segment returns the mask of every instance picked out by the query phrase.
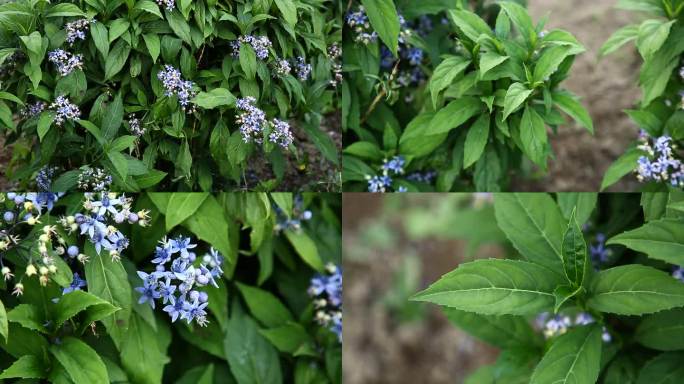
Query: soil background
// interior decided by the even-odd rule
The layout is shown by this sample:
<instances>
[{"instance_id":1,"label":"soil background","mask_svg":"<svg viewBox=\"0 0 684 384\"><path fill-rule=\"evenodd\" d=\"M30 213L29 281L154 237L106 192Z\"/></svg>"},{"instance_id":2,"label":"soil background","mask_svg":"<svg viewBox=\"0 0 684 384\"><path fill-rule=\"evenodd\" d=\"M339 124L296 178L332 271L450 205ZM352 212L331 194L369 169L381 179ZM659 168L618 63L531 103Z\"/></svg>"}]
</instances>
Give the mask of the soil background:
<instances>
[{"instance_id":1,"label":"soil background","mask_svg":"<svg viewBox=\"0 0 684 384\"><path fill-rule=\"evenodd\" d=\"M550 139L557 159L551 161L548 175L536 180L518 180L513 183L512 190L533 191L598 191L605 171L626 149L631 141L636 138L638 130L622 110L632 108L638 101L641 95L637 82L641 60L633 44L629 44L618 51L599 60L599 49L615 30L640 19L635 13L615 9L618 0L528 0L530 12L536 22L548 14L549 20L546 29L560 28L570 31L587 48L587 52L577 57L569 77L562 85L581 97L594 122L595 136L573 123L560 127L558 135L554 135ZM612 191L632 191L640 188L635 179L627 177L609 189Z\"/></svg>"},{"instance_id":2,"label":"soil background","mask_svg":"<svg viewBox=\"0 0 684 384\"><path fill-rule=\"evenodd\" d=\"M405 232L408 211L431 209L436 214L434 206L440 199L451 198L456 195L416 194L399 194L385 195L362 193L344 193L343 198L343 244L344 292L343 376L345 384L412 384L419 383L442 384L461 384L468 375L482 365L494 362L498 354L497 350L467 335L449 322L436 305L410 302L407 296L425 288L445 273L456 268L458 264L469 259L466 255L465 241L431 238L416 239ZM419 263L409 270L418 274L415 287L406 288L398 282L402 267L408 257L412 257ZM496 257L501 255L500 250L484 247L477 252L477 257ZM411 320L401 317L407 312L416 314ZM394 306L388 303L390 297L396 297Z\"/></svg>"}]
</instances>

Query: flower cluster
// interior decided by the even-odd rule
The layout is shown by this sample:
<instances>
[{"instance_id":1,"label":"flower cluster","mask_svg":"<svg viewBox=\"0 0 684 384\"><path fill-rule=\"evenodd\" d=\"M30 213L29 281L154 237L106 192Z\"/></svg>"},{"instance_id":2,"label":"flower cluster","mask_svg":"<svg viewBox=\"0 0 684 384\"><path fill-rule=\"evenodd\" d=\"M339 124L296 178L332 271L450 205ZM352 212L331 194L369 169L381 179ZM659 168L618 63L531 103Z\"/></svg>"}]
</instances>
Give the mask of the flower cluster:
<instances>
[{"instance_id":1,"label":"flower cluster","mask_svg":"<svg viewBox=\"0 0 684 384\"><path fill-rule=\"evenodd\" d=\"M38 173L36 177L36 184L39 190L45 192L50 191L52 180L57 169L58 168L46 166L41 168Z\"/></svg>"},{"instance_id":2,"label":"flower cluster","mask_svg":"<svg viewBox=\"0 0 684 384\"><path fill-rule=\"evenodd\" d=\"M373 42L377 41L378 36L377 32L373 31L368 18L365 12L365 8L363 6L359 6L355 12L349 12L346 17L346 23L355 32L354 41L363 43L367 45Z\"/></svg>"},{"instance_id":3,"label":"flower cluster","mask_svg":"<svg viewBox=\"0 0 684 384\"><path fill-rule=\"evenodd\" d=\"M211 284L218 288L217 279L221 277L223 273L222 267L223 257L213 248L198 261L195 253L191 250L196 248L196 244L192 244L190 238L180 237L176 239L163 238L156 248L154 258L151 262L156 265L155 271L150 273L138 271L138 276L143 280L143 285L134 289L141 294L139 304L149 302L154 310L156 300L161 300L164 305L163 311L168 313L174 323L179 318L190 323L194 320L201 326L206 326L208 322L206 308L208 304L208 294L198 289Z\"/></svg>"},{"instance_id":4,"label":"flower cluster","mask_svg":"<svg viewBox=\"0 0 684 384\"><path fill-rule=\"evenodd\" d=\"M28 104L23 108L21 112L21 116L25 118L30 118L36 116L42 112L44 111L47 106L46 102L38 101L37 102L29 104Z\"/></svg>"},{"instance_id":5,"label":"flower cluster","mask_svg":"<svg viewBox=\"0 0 684 384\"><path fill-rule=\"evenodd\" d=\"M343 79L342 70L342 64L340 60L342 54L342 50L337 43L333 43L328 49L328 55L332 61L332 69L333 77L330 81L330 85L333 87L337 87L341 83Z\"/></svg>"},{"instance_id":6,"label":"flower cluster","mask_svg":"<svg viewBox=\"0 0 684 384\"><path fill-rule=\"evenodd\" d=\"M255 52L257 58L264 60L268 58L269 54L269 48L273 45L267 36L259 36L247 35L245 36L241 36L236 40L235 40L230 43L233 57L239 57L240 48L242 44L248 44L252 47Z\"/></svg>"},{"instance_id":7,"label":"flower cluster","mask_svg":"<svg viewBox=\"0 0 684 384\"><path fill-rule=\"evenodd\" d=\"M236 100L236 106L239 111L242 111L236 117L236 121L240 126L240 131L243 137L243 141L246 143L253 142L262 143L262 132L266 123L266 115L264 111L255 106L256 100L254 97L248 96L244 98Z\"/></svg>"},{"instance_id":8,"label":"flower cluster","mask_svg":"<svg viewBox=\"0 0 684 384\"><path fill-rule=\"evenodd\" d=\"M392 187L393 181L390 175L404 175L404 169L405 161L404 157L399 155L400 156L395 156L391 159L385 159L381 167L382 175L376 176L367 175L366 178L368 182L368 192L381 193L387 192L388 189ZM405 186L400 186L397 190L397 192L406 192L407 190Z\"/></svg>"},{"instance_id":9,"label":"flower cluster","mask_svg":"<svg viewBox=\"0 0 684 384\"><path fill-rule=\"evenodd\" d=\"M606 236L602 233L598 233L595 238L596 243L589 246L589 251L590 257L595 269L598 270L601 265L607 263L612 253L610 249L606 247Z\"/></svg>"},{"instance_id":10,"label":"flower cluster","mask_svg":"<svg viewBox=\"0 0 684 384\"><path fill-rule=\"evenodd\" d=\"M86 34L89 29L90 24L95 22L95 20L85 19L82 19L70 22L65 25L66 33L66 40L71 47L78 40L84 41L86 38Z\"/></svg>"},{"instance_id":11,"label":"flower cluster","mask_svg":"<svg viewBox=\"0 0 684 384\"><path fill-rule=\"evenodd\" d=\"M551 338L565 333L573 326L578 326L587 325L595 322L595 319L589 313L581 312L573 320L569 316L560 314L552 316L548 313L543 313L537 317L536 322L538 327L543 328L543 333L546 338ZM602 338L604 342L608 343L613 339L604 325L602 333Z\"/></svg>"},{"instance_id":12,"label":"flower cluster","mask_svg":"<svg viewBox=\"0 0 684 384\"><path fill-rule=\"evenodd\" d=\"M102 249L108 251L113 260L119 260L123 251L129 246L129 239L114 225L126 222L143 226L147 225L148 212L144 210L137 212L131 212L132 199L113 193L104 193L98 194L86 193L83 205L86 213L77 213L73 215L61 217L59 223L70 233L78 231L92 243L97 253L101 253ZM70 257L79 257L77 248L73 254L69 252ZM84 262L88 259L84 257L78 261Z\"/></svg>"},{"instance_id":13,"label":"flower cluster","mask_svg":"<svg viewBox=\"0 0 684 384\"><path fill-rule=\"evenodd\" d=\"M160 6L164 7L169 11L173 11L173 10L175 7L175 0L156 0L157 4Z\"/></svg>"},{"instance_id":14,"label":"flower cluster","mask_svg":"<svg viewBox=\"0 0 684 384\"><path fill-rule=\"evenodd\" d=\"M284 121L277 119L273 119L271 122L272 131L269 135L269 141L280 146L284 149L287 149L292 143L294 139L290 131L290 127L288 123Z\"/></svg>"},{"instance_id":15,"label":"flower cluster","mask_svg":"<svg viewBox=\"0 0 684 384\"><path fill-rule=\"evenodd\" d=\"M676 146L673 142L672 138L668 136L663 136L656 138L651 138L646 132L642 131L639 138L640 144L638 148L647 154L638 159L636 171L637 179L641 182L668 182L675 187L684 187L684 163L680 160L674 157Z\"/></svg>"},{"instance_id":16,"label":"flower cluster","mask_svg":"<svg viewBox=\"0 0 684 384\"><path fill-rule=\"evenodd\" d=\"M308 290L309 295L313 298L313 303L316 311L314 317L315 321L322 326L324 326L337 335L339 341L342 342L342 291L343 281L341 268L331 263L326 265L325 274L316 274L311 280Z\"/></svg>"},{"instance_id":17,"label":"flower cluster","mask_svg":"<svg viewBox=\"0 0 684 384\"><path fill-rule=\"evenodd\" d=\"M311 211L305 209L303 199L301 195L296 195L294 199L292 217L290 217L279 207L275 204L273 204L273 208L276 214L276 223L274 227L274 232L279 233L285 230L293 230L297 231L301 229L301 225L303 221L311 220L313 215Z\"/></svg>"},{"instance_id":18,"label":"flower cluster","mask_svg":"<svg viewBox=\"0 0 684 384\"><path fill-rule=\"evenodd\" d=\"M112 176L107 173L104 169L100 168L85 167L79 175L77 186L80 190L86 191L103 192L108 191L112 181Z\"/></svg>"},{"instance_id":19,"label":"flower cluster","mask_svg":"<svg viewBox=\"0 0 684 384\"><path fill-rule=\"evenodd\" d=\"M16 51L4 60L0 66L0 78L8 77L15 72L18 67L23 61L27 56L21 51Z\"/></svg>"},{"instance_id":20,"label":"flower cluster","mask_svg":"<svg viewBox=\"0 0 684 384\"><path fill-rule=\"evenodd\" d=\"M425 172L414 172L406 176L406 179L410 181L428 184L432 184L437 177L437 171L427 171Z\"/></svg>"},{"instance_id":21,"label":"flower cluster","mask_svg":"<svg viewBox=\"0 0 684 384\"><path fill-rule=\"evenodd\" d=\"M288 60L284 59L279 59L275 61L274 66L274 77L282 77L287 75L290 74L291 70L291 66Z\"/></svg>"},{"instance_id":22,"label":"flower cluster","mask_svg":"<svg viewBox=\"0 0 684 384\"><path fill-rule=\"evenodd\" d=\"M297 57L295 60L295 71L297 75L297 76L301 81L305 81L309 78L312 68L311 64L306 63L304 58L302 57Z\"/></svg>"},{"instance_id":23,"label":"flower cluster","mask_svg":"<svg viewBox=\"0 0 684 384\"><path fill-rule=\"evenodd\" d=\"M72 104L68 98L60 95L53 102L50 106L50 108L55 114L54 118L54 122L57 126L61 126L65 121L69 120L73 121L79 118L81 113L79 108L76 104Z\"/></svg>"},{"instance_id":24,"label":"flower cluster","mask_svg":"<svg viewBox=\"0 0 684 384\"><path fill-rule=\"evenodd\" d=\"M145 133L145 129L144 128L141 124L141 122L134 114L130 114L127 121L129 128L130 132L135 136L139 137L143 135Z\"/></svg>"},{"instance_id":25,"label":"flower cluster","mask_svg":"<svg viewBox=\"0 0 684 384\"><path fill-rule=\"evenodd\" d=\"M60 48L52 51L48 53L48 60L57 66L57 70L61 76L67 76L72 72L77 69L82 69L83 65L83 56L80 54L73 54Z\"/></svg>"},{"instance_id":26,"label":"flower cluster","mask_svg":"<svg viewBox=\"0 0 684 384\"><path fill-rule=\"evenodd\" d=\"M190 105L190 101L197 95L197 91L193 89L195 84L191 81L187 81L182 79L180 71L169 65L165 65L163 70L160 71L157 76L165 89L165 95L169 97L175 95L176 95L181 106L181 109L190 113L194 112L194 105Z\"/></svg>"},{"instance_id":27,"label":"flower cluster","mask_svg":"<svg viewBox=\"0 0 684 384\"><path fill-rule=\"evenodd\" d=\"M398 72L396 76L396 81L398 85L405 87L418 84L423 81L426 77L420 65L423 63L425 56L423 49L413 46L409 42L409 37L414 34L414 30L411 28L409 23L400 14L400 30L398 52L400 60L401 59L400 63L405 63L408 65L402 65L398 67ZM385 45L380 46L381 60L381 68L387 71L393 71L397 64L397 60L391 52ZM418 28L423 28L423 30L418 29L418 34L427 33L425 22L419 19ZM427 20L431 22L429 18Z\"/></svg>"}]
</instances>

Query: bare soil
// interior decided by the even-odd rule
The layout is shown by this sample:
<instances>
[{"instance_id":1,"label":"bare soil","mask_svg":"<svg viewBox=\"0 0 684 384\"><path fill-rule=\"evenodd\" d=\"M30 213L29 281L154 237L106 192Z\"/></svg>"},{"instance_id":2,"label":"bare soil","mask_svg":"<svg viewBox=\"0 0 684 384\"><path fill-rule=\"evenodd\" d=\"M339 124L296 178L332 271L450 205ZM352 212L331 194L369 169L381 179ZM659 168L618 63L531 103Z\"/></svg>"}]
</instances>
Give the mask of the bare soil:
<instances>
[{"instance_id":1,"label":"bare soil","mask_svg":"<svg viewBox=\"0 0 684 384\"><path fill-rule=\"evenodd\" d=\"M529 0L529 9L534 19L538 20L549 14L547 29L560 28L570 31L588 50L576 59L571 75L564 84L566 88L580 96L593 119L596 132L594 136L575 124L560 127L559 133L551 139L556 157L550 164L549 174L538 180L517 180L511 188L515 190L534 191L597 191L606 170L625 150L636 137L638 130L622 111L633 107L640 97L637 81L641 60L632 45L599 60L598 50L614 31L636 20L634 13L616 10L617 0ZM635 180L627 178L610 189L614 191L632 191L640 187Z\"/></svg>"},{"instance_id":2,"label":"bare soil","mask_svg":"<svg viewBox=\"0 0 684 384\"><path fill-rule=\"evenodd\" d=\"M449 323L436 306L426 305L425 317L417 321L401 322L381 300L392 290L392 278L403 258L409 251L419 256L422 268L421 289L448 271L454 269L464 258L464 243L459 241L430 241L410 242L401 232L401 216L394 215L393 219L381 219L383 197L378 195L345 193L343 197L343 250L345 289L344 296L343 374L345 384L409 384L420 383L443 384L459 384L479 366L493 362L496 358L496 350L472 338ZM396 239L390 247L378 247L365 241L363 237L369 225L383 225ZM417 195L407 197L406 203L410 204ZM390 198L402 198L397 194ZM360 258L359 253L369 256Z\"/></svg>"}]
</instances>

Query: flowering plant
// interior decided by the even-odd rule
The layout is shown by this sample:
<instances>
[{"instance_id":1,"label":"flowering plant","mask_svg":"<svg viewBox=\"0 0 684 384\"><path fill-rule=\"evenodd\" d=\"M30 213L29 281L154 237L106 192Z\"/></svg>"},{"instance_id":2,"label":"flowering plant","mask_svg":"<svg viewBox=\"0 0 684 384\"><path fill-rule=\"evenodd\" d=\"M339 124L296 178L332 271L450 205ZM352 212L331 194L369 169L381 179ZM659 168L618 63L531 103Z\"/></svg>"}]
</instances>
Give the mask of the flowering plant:
<instances>
[{"instance_id":1,"label":"flowering plant","mask_svg":"<svg viewBox=\"0 0 684 384\"><path fill-rule=\"evenodd\" d=\"M639 24L625 26L613 34L601 49L602 54L610 54L626 44L634 41L643 61L639 77L639 85L642 91L642 98L635 109L625 111L631 119L640 129L638 139L606 172L602 184L602 190L631 174L651 190L684 189L684 155L681 149L684 142L684 57L684 24L682 20L684 9L684 1L664 1L634 0L618 2L618 8L648 13L650 18Z\"/></svg>"},{"instance_id":2,"label":"flowering plant","mask_svg":"<svg viewBox=\"0 0 684 384\"><path fill-rule=\"evenodd\" d=\"M543 172L552 153L548 135L566 122L562 112L593 133L593 124L587 112L572 94L562 88L561 83L567 77L575 56L585 49L569 32L561 30L544 31L544 22L535 25L524 7L517 2L458 2L431 3L383 0L362 2L348 11L346 18L344 61L349 70L343 94L343 129L350 131L345 137L343 180L349 190L368 190L373 192L435 190L442 191L461 190L493 191L506 189L512 170L529 168L532 162Z\"/></svg>"},{"instance_id":3,"label":"flowering plant","mask_svg":"<svg viewBox=\"0 0 684 384\"><path fill-rule=\"evenodd\" d=\"M97 172L111 178L114 190L137 191L145 189L182 190L276 189L286 176L305 172L310 163L326 164L331 173L312 175L316 185L336 190L338 151L333 139L338 87L341 77L339 7L330 0L297 1L291 0L264 1L242 0L236 2L151 0L109 3L94 1L77 3L21 0L0 4L0 133L13 150L8 176L26 187L42 166L56 167L59 176L52 187L58 192L77 188L80 175Z\"/></svg>"},{"instance_id":4,"label":"flowering plant","mask_svg":"<svg viewBox=\"0 0 684 384\"><path fill-rule=\"evenodd\" d=\"M153 383L176 381L183 383L209 382L270 383L295 382L306 376L316 383L341 383L342 283L340 265L339 195L246 194L156 193L128 196L106 193L88 194L12 193L0 195L0 267L3 277L0 281L0 380L22 378L53 382L99 383L120 382Z\"/></svg>"},{"instance_id":5,"label":"flowering plant","mask_svg":"<svg viewBox=\"0 0 684 384\"><path fill-rule=\"evenodd\" d=\"M482 259L462 264L416 295L412 299L439 304L450 321L474 336L503 350L496 362L478 369L466 382L472 383L515 382L543 383L564 382L571 378L578 383L667 382L666 377L681 366L682 332L684 299L683 258L680 249L684 243L684 195L680 193L658 193L599 195L591 193L560 193L555 196L536 194L493 194L493 208L478 209L466 214L470 221L455 226L456 230L476 241L500 242L512 246L510 259ZM470 224L477 216L492 233L489 239L481 239ZM448 234L449 229L439 228L442 235Z\"/></svg>"}]
</instances>

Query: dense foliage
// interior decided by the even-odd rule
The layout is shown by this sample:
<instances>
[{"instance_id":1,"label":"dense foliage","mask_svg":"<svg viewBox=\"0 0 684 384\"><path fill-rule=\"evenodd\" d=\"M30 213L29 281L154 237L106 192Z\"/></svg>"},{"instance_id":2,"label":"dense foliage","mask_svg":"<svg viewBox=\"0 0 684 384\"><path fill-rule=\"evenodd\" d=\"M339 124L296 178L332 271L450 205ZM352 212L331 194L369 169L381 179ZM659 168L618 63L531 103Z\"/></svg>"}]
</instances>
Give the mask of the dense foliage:
<instances>
[{"instance_id":1,"label":"dense foliage","mask_svg":"<svg viewBox=\"0 0 684 384\"><path fill-rule=\"evenodd\" d=\"M635 383L680 382L684 358L683 308L684 304L684 257L681 250L684 245L684 194L660 192L639 194L560 193L554 197L547 194L494 194L493 204L483 204L480 195L476 207L461 212L469 221L444 218L454 224L454 237L469 238L476 242L500 242L508 251L507 259L482 259L462 264L412 298L441 305L445 314L453 323L474 336L502 350L496 362L478 369L466 383L546 383L569 382L588 384L599 382L620 384ZM452 232L443 220L433 226L442 237ZM483 223L474 229L472 222Z\"/></svg>"},{"instance_id":2,"label":"dense foliage","mask_svg":"<svg viewBox=\"0 0 684 384\"><path fill-rule=\"evenodd\" d=\"M625 111L641 130L636 141L606 172L601 188L605 189L627 175L632 174L650 190L684 189L684 166L681 148L684 143L684 66L682 62L684 50L684 0L619 0L618 8L644 12L650 17L639 24L629 25L615 32L602 48L602 54L610 54L629 42L634 41L643 61L639 77L639 84L642 91L642 97L635 109Z\"/></svg>"},{"instance_id":3,"label":"dense foliage","mask_svg":"<svg viewBox=\"0 0 684 384\"><path fill-rule=\"evenodd\" d=\"M305 172L310 162L325 161L334 169L339 160L336 146L323 125L334 125L341 70L339 3L327 0L242 0L233 2L172 0L51 2L44 0L19 0L0 5L0 133L14 146L9 176L25 188L42 167L54 167L61 176L55 186L59 192L76 188L80 175L98 172L111 176L116 190L137 191L142 189L183 190L275 189L287 173ZM310 188L334 190L340 178L333 174L322 174ZM302 140L312 144L316 158L302 148Z\"/></svg>"},{"instance_id":4,"label":"dense foliage","mask_svg":"<svg viewBox=\"0 0 684 384\"><path fill-rule=\"evenodd\" d=\"M416 2L381 0L352 5L345 18L343 61L347 75L343 84L343 127L345 138L343 178L346 190L392 191L459 190L496 191L507 188L511 175L520 170L529 175L533 164L542 172L546 170L548 158L553 156L548 134L567 122L561 112L566 113L591 132L594 124L574 95L560 88L576 56L585 50L569 32L561 30L544 31L544 22L535 25L524 7L517 2L443 1Z\"/></svg>"},{"instance_id":5,"label":"dense foliage","mask_svg":"<svg viewBox=\"0 0 684 384\"><path fill-rule=\"evenodd\" d=\"M106 194L9 193L0 195L0 266L3 277L0 282L0 380L18 378L64 383L270 383L341 383L342 288L339 201L338 195L247 194L159 193L129 196Z\"/></svg>"}]
</instances>

